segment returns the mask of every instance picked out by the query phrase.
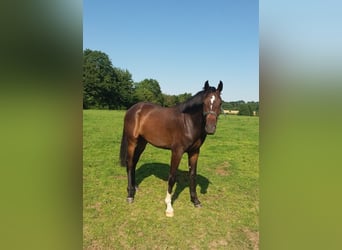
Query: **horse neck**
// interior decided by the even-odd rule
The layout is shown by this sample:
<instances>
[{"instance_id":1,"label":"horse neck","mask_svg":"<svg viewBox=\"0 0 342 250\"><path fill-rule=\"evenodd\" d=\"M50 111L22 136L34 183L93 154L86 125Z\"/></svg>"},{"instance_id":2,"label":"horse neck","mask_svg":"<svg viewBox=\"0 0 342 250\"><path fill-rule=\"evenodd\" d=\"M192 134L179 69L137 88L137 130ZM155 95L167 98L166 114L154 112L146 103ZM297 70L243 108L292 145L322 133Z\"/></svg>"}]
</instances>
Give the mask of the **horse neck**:
<instances>
[{"instance_id":1,"label":"horse neck","mask_svg":"<svg viewBox=\"0 0 342 250\"><path fill-rule=\"evenodd\" d=\"M202 124L204 121L203 110L202 106L200 107L195 109L191 112L187 113L192 120L197 123L201 122Z\"/></svg>"},{"instance_id":2,"label":"horse neck","mask_svg":"<svg viewBox=\"0 0 342 250\"><path fill-rule=\"evenodd\" d=\"M192 120L191 121L194 126L194 127L199 129L198 131L201 135L205 133L205 119L203 115L203 92L200 92L188 100L175 106L174 108L185 115L186 119ZM200 126L195 126L198 125Z\"/></svg>"},{"instance_id":3,"label":"horse neck","mask_svg":"<svg viewBox=\"0 0 342 250\"><path fill-rule=\"evenodd\" d=\"M205 119L203 115L203 111L202 108L198 108L200 109L193 110L190 112L184 113L185 117L185 119L188 119L193 124L192 127L194 128L191 130L197 134L201 137L206 133L205 130Z\"/></svg>"}]
</instances>

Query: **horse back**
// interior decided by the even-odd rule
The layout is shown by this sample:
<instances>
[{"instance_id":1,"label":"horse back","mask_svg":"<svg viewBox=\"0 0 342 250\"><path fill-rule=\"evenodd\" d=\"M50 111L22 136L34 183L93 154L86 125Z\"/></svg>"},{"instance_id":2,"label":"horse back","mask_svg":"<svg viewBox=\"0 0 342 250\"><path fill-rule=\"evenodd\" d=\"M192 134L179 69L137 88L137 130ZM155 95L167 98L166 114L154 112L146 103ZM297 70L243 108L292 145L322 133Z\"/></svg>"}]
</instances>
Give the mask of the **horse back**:
<instances>
[{"instance_id":1,"label":"horse back","mask_svg":"<svg viewBox=\"0 0 342 250\"><path fill-rule=\"evenodd\" d=\"M155 104L149 103L137 103L128 110L125 117L125 130L132 138L136 138L143 137L147 141L155 146L165 148L171 148L175 141L180 141L184 134L184 122L182 122L184 118L182 113L178 111L173 108L165 108Z\"/></svg>"}]
</instances>

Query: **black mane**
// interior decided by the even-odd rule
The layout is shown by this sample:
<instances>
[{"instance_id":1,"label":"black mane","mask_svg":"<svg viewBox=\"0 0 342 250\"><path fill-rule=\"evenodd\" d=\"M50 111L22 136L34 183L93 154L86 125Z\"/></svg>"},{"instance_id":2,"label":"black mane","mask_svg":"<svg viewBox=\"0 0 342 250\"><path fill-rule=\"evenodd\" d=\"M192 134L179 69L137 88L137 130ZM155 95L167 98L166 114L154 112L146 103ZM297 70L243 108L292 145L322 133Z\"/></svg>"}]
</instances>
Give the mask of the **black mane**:
<instances>
[{"instance_id":1,"label":"black mane","mask_svg":"<svg viewBox=\"0 0 342 250\"><path fill-rule=\"evenodd\" d=\"M209 87L206 91L204 90L201 91L196 94L185 101L181 103L176 106L180 112L185 113L191 113L202 107L204 99L205 94L208 93L215 92L217 88L213 87Z\"/></svg>"}]
</instances>

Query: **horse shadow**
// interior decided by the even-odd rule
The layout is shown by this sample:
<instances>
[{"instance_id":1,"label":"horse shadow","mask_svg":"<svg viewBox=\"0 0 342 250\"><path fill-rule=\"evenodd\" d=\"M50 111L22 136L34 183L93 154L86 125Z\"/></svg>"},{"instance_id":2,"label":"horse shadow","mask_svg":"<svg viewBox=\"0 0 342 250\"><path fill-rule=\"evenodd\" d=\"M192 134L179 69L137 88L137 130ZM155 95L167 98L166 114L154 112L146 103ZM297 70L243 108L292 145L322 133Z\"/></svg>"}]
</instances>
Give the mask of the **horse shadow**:
<instances>
[{"instance_id":1,"label":"horse shadow","mask_svg":"<svg viewBox=\"0 0 342 250\"><path fill-rule=\"evenodd\" d=\"M137 167L136 174L136 185L138 186L148 177L153 175L162 180L167 182L169 176L170 166L166 164L160 163L147 163L149 164L144 164L138 168ZM174 187L174 191L172 197L172 204L176 200L186 187L189 187L189 172L178 169L176 176L176 182ZM196 187L199 186L201 194L206 194L208 187L210 183L209 179L197 173L196 180ZM167 190L167 186L166 184L165 190Z\"/></svg>"}]
</instances>

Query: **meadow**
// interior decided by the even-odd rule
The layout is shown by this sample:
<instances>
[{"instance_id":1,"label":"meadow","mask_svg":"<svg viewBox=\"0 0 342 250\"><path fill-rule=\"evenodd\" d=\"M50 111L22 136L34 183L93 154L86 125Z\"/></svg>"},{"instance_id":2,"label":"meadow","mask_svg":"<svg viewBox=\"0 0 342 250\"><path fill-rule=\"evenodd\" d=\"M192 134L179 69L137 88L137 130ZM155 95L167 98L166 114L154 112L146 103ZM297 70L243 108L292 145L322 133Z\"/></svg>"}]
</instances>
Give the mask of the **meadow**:
<instances>
[{"instance_id":1,"label":"meadow","mask_svg":"<svg viewBox=\"0 0 342 250\"><path fill-rule=\"evenodd\" d=\"M197 174L197 189L198 197L202 204L202 208L195 208L190 201L188 182L187 154L183 156L177 175L177 181L174 188L173 207L175 211L173 218L165 217L165 205L164 200L166 192L170 158L170 151L156 148L148 144L138 163L136 176L139 187L132 204L126 203L127 187L126 169L119 164L119 151L121 141L124 111L96 110L83 110L83 249L258 249L259 237L259 117L220 115L215 135L208 136L201 150L198 162Z\"/></svg>"}]
</instances>

